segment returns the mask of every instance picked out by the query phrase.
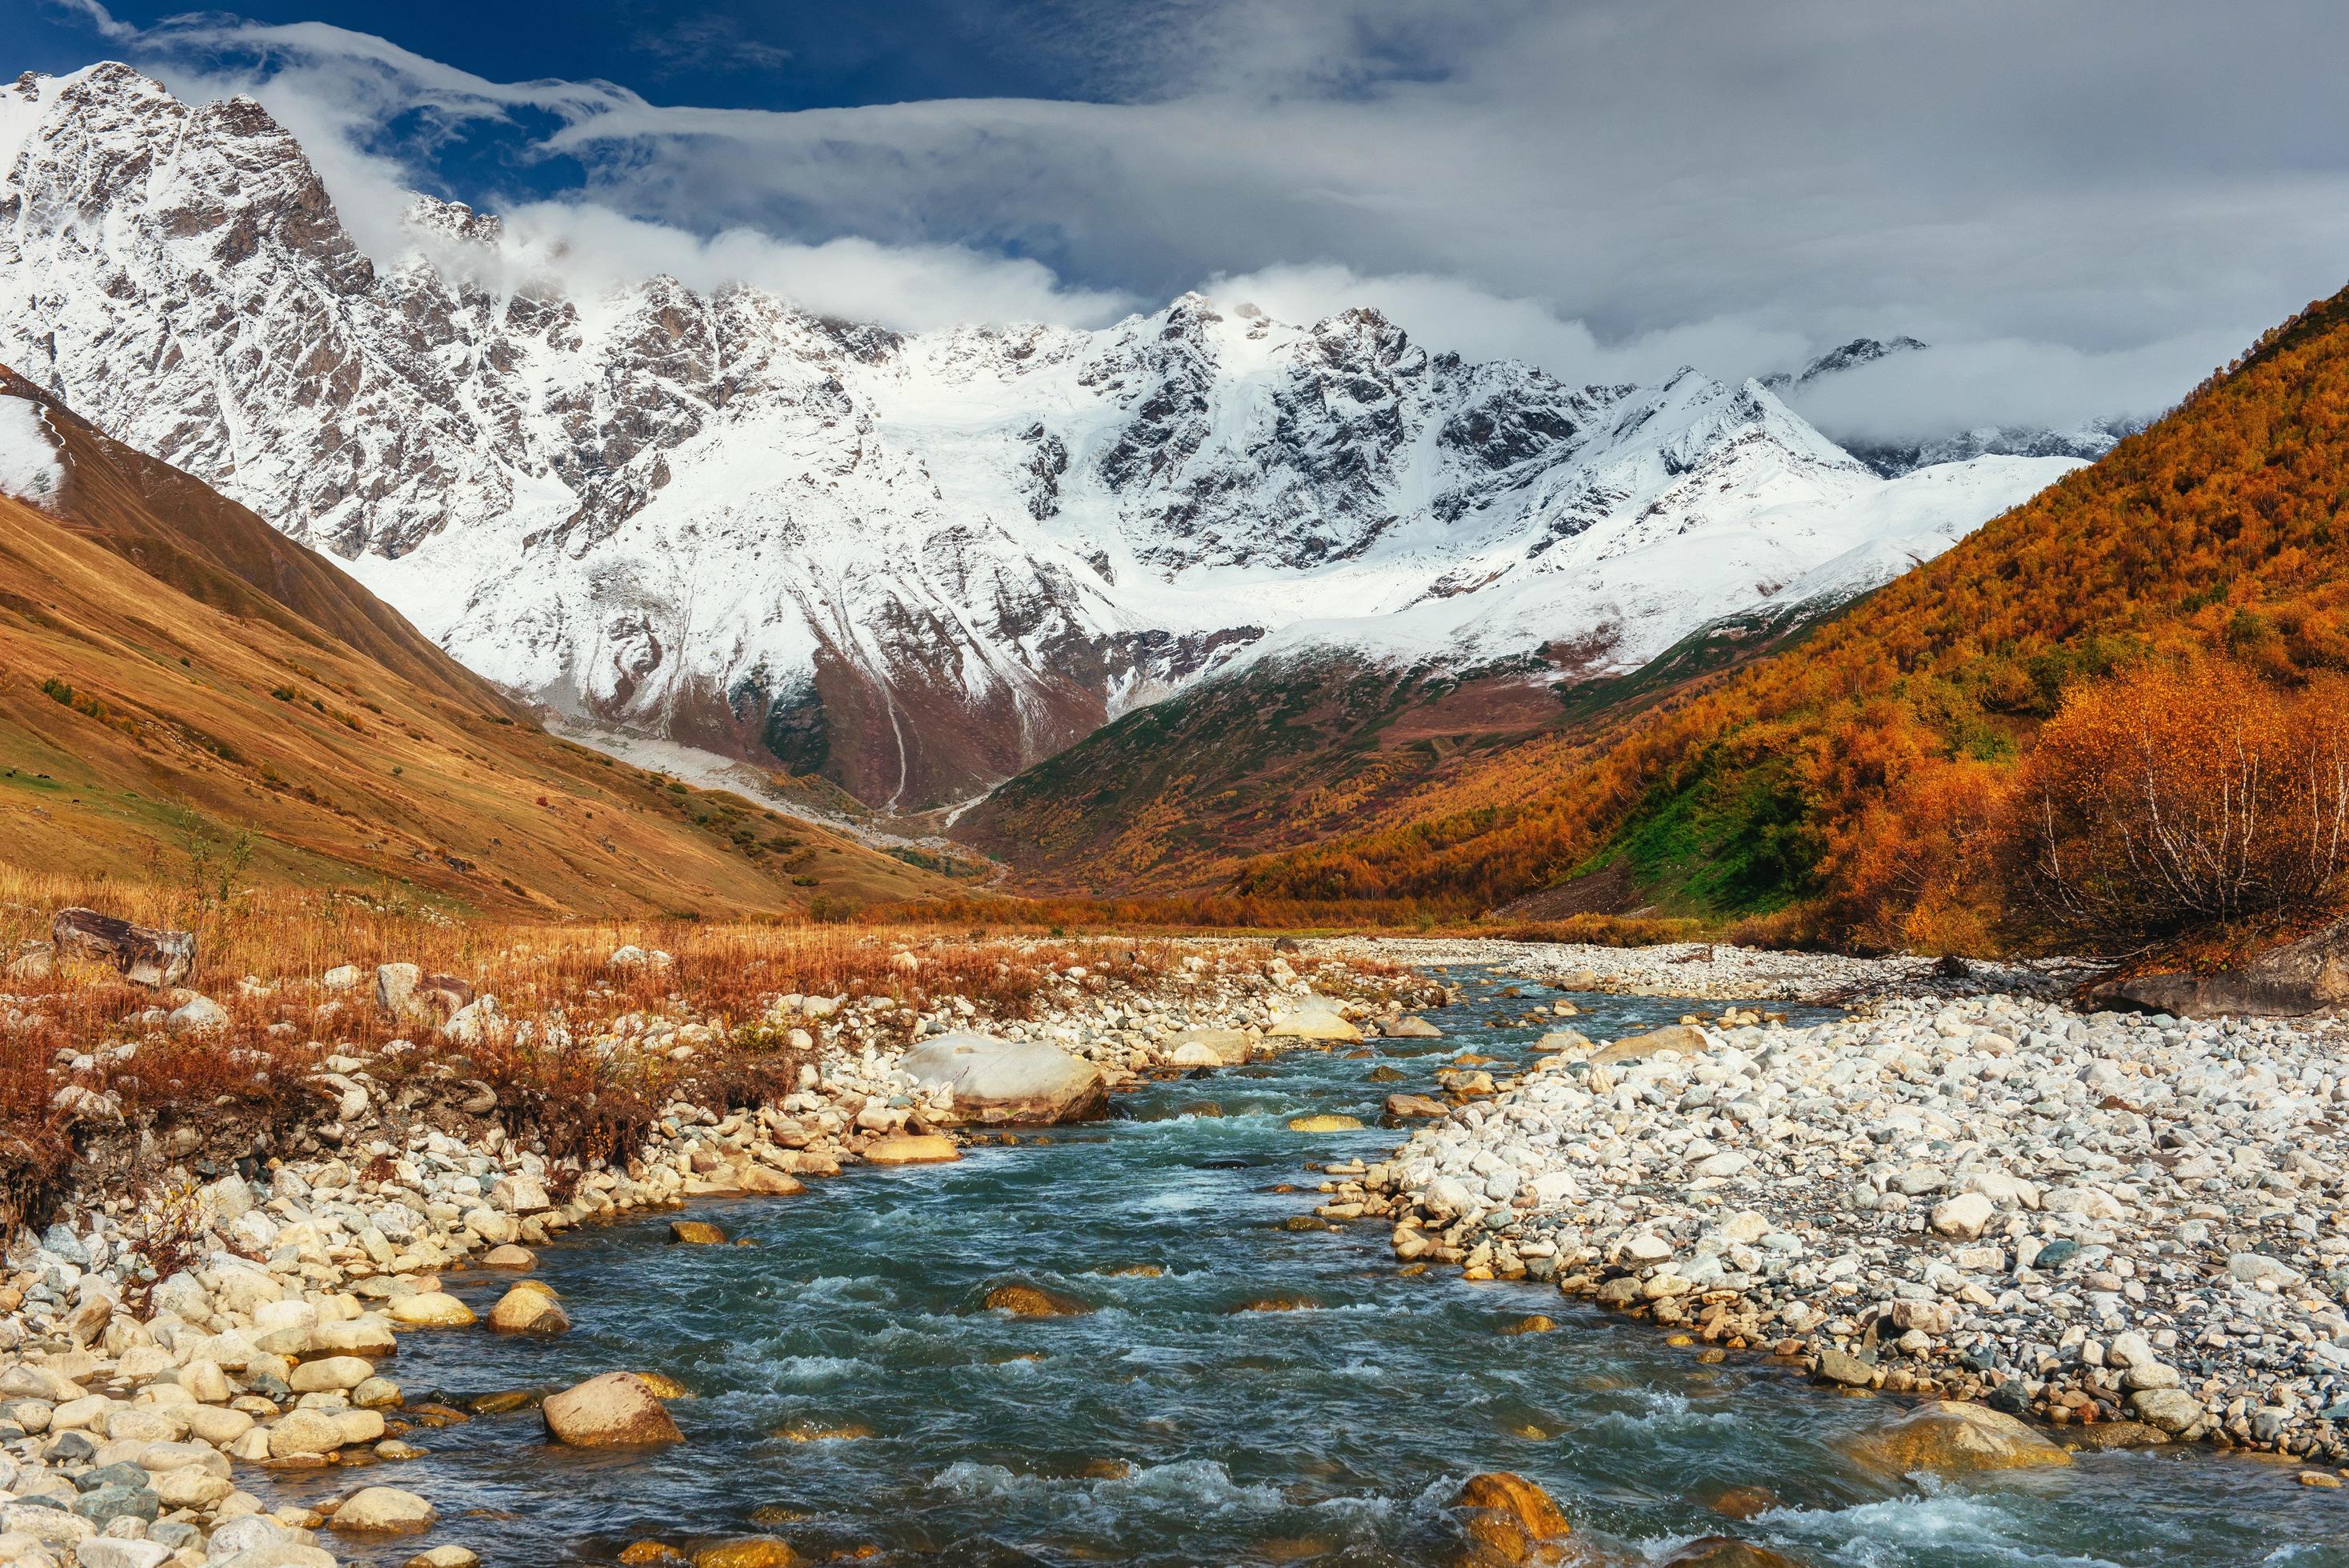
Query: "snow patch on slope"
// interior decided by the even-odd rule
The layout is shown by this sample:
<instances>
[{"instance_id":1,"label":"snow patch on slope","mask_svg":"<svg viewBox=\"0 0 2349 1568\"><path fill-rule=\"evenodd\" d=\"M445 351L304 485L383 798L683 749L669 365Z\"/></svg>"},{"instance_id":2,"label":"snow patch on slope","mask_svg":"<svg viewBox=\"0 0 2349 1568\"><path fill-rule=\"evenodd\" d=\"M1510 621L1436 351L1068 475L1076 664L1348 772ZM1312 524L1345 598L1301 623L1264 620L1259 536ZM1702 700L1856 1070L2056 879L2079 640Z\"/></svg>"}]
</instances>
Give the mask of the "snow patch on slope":
<instances>
[{"instance_id":1,"label":"snow patch on slope","mask_svg":"<svg viewBox=\"0 0 2349 1568\"><path fill-rule=\"evenodd\" d=\"M52 504L65 479L56 441L47 427L44 410L23 397L0 396L0 494L44 506Z\"/></svg>"}]
</instances>

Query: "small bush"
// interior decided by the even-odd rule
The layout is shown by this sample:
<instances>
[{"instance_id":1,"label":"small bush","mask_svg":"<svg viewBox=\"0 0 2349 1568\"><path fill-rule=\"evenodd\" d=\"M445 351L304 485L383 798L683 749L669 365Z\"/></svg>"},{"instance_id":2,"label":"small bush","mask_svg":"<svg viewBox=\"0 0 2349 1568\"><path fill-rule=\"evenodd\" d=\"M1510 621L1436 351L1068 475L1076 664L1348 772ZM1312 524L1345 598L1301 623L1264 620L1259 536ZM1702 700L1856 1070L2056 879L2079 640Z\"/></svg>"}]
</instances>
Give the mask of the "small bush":
<instances>
[{"instance_id":1,"label":"small bush","mask_svg":"<svg viewBox=\"0 0 2349 1568\"><path fill-rule=\"evenodd\" d=\"M2030 891L2042 913L2070 934L2117 950L2289 910L2331 906L2349 890L2349 678L2323 675L2297 691L2281 690L2222 661L2151 665L2074 690L2040 736L2015 796L2015 831Z\"/></svg>"}]
</instances>

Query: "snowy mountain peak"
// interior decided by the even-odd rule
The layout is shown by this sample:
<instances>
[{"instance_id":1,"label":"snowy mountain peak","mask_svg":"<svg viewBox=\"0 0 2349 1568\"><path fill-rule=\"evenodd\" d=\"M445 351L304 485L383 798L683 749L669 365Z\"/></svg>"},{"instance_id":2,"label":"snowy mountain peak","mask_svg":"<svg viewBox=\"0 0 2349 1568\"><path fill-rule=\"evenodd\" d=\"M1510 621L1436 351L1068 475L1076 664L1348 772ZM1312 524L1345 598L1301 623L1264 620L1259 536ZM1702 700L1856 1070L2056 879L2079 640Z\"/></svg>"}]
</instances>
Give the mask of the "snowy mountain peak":
<instances>
[{"instance_id":1,"label":"snowy mountain peak","mask_svg":"<svg viewBox=\"0 0 2349 1568\"><path fill-rule=\"evenodd\" d=\"M1096 332L1038 324L916 333L819 318L755 287L698 292L668 276L585 289L490 213L420 196L402 214L412 253L375 263L357 247L300 146L250 99L192 108L126 67L0 89L0 358L116 436L192 471L347 566L476 670L564 709L831 777L874 802L908 807L962 798L1065 746L1116 713L1246 659L1313 647L1457 665L1574 645L1580 675L1633 665L1697 626L1848 558L1878 572L1870 539L1948 540L2070 467L2059 459L1989 459L1952 467L1958 481L1905 490L1873 475L1757 382L1723 384L1689 368L1657 387L1568 387L1526 365L1434 352L1374 309L1350 308L1302 326L1195 292Z\"/></svg>"}]
</instances>

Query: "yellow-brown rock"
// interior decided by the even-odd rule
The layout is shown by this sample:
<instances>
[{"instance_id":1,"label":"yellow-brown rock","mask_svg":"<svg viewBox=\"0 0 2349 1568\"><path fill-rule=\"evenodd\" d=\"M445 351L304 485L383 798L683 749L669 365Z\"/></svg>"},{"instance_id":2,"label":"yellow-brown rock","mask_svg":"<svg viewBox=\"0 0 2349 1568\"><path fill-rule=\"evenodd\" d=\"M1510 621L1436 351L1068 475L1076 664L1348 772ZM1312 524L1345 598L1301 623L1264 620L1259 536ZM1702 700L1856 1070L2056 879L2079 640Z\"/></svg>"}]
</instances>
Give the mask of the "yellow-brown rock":
<instances>
[{"instance_id":1,"label":"yellow-brown rock","mask_svg":"<svg viewBox=\"0 0 2349 1568\"><path fill-rule=\"evenodd\" d=\"M547 1431L556 1441L571 1446L607 1448L649 1447L681 1442L683 1436L644 1379L629 1372L606 1373L547 1398L540 1408Z\"/></svg>"},{"instance_id":2,"label":"yellow-brown rock","mask_svg":"<svg viewBox=\"0 0 2349 1568\"><path fill-rule=\"evenodd\" d=\"M673 1222L670 1227L670 1238L673 1243L694 1245L723 1245L728 1238L720 1227L706 1222L681 1220Z\"/></svg>"},{"instance_id":3,"label":"yellow-brown rock","mask_svg":"<svg viewBox=\"0 0 2349 1568\"><path fill-rule=\"evenodd\" d=\"M802 1560L789 1544L778 1538L762 1536L742 1538L719 1543L704 1549L695 1554L692 1560L693 1568L791 1568Z\"/></svg>"},{"instance_id":4,"label":"yellow-brown rock","mask_svg":"<svg viewBox=\"0 0 2349 1568\"><path fill-rule=\"evenodd\" d=\"M1093 1311L1092 1305L1076 1298L1023 1283L1014 1283L998 1286L988 1292L983 1302L987 1308L1022 1316L1045 1317L1083 1315Z\"/></svg>"},{"instance_id":5,"label":"yellow-brown rock","mask_svg":"<svg viewBox=\"0 0 2349 1568\"><path fill-rule=\"evenodd\" d=\"M1939 1400L1916 1408L1891 1424L1849 1439L1844 1447L1853 1459L1878 1470L1897 1475L1920 1471L1948 1475L2011 1469L2068 1465L2071 1454L2019 1418L1981 1405Z\"/></svg>"},{"instance_id":6,"label":"yellow-brown rock","mask_svg":"<svg viewBox=\"0 0 2349 1568\"><path fill-rule=\"evenodd\" d=\"M1512 1472L1486 1472L1470 1477L1452 1501L1468 1541L1463 1562L1479 1568L1507 1568L1553 1560L1555 1544L1570 1534L1570 1525L1550 1496L1536 1484Z\"/></svg>"},{"instance_id":7,"label":"yellow-brown rock","mask_svg":"<svg viewBox=\"0 0 2349 1568\"><path fill-rule=\"evenodd\" d=\"M565 1332L572 1325L553 1289L535 1280L523 1280L512 1286L491 1309L488 1325L498 1332L546 1335Z\"/></svg>"},{"instance_id":8,"label":"yellow-brown rock","mask_svg":"<svg viewBox=\"0 0 2349 1568\"><path fill-rule=\"evenodd\" d=\"M951 1139L940 1134L893 1134L877 1139L864 1149L862 1158L868 1163L882 1166L893 1166L955 1161L961 1158L959 1150Z\"/></svg>"}]
</instances>

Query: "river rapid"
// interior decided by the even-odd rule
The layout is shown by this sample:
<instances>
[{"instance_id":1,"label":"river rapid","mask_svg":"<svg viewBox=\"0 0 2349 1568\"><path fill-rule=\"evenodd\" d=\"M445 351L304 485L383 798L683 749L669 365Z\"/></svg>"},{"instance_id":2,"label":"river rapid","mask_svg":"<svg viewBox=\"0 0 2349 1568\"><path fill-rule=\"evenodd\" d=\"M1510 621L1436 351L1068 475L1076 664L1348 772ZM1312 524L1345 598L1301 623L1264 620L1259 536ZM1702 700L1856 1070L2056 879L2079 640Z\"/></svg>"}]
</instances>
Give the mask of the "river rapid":
<instances>
[{"instance_id":1,"label":"river rapid","mask_svg":"<svg viewBox=\"0 0 2349 1568\"><path fill-rule=\"evenodd\" d=\"M1432 1089L1435 1069L1468 1049L1522 1065L1540 1030L1518 1016L1560 994L1478 971L1450 972L1467 999L1434 1015L1444 1040L1381 1040L1150 1086L1120 1099L1120 1120L971 1150L955 1165L854 1170L793 1197L703 1203L692 1211L753 1245L670 1246L667 1214L584 1229L541 1251L540 1274L559 1291L577 1327L560 1338L530 1342L474 1330L409 1334L387 1367L411 1399L560 1386L616 1367L669 1374L697 1395L671 1407L688 1441L649 1456L556 1449L529 1408L412 1435L430 1454L363 1475L431 1496L444 1522L429 1539L464 1542L494 1564L611 1563L635 1540L692 1543L753 1531L781 1535L807 1559L858 1553L870 1563L1437 1563L1456 1543L1444 1504L1469 1473L1516 1470L1548 1489L1600 1562L1654 1562L1693 1535L1732 1532L1821 1566L1945 1568L1979 1564L2349 1564L2349 1493L2302 1488L2292 1468L2198 1449L2080 1456L2074 1467L1925 1485L1871 1476L1841 1457L1836 1439L1895 1415L1899 1400L1835 1394L1755 1353L1708 1366L1657 1331L1535 1286L1401 1273L1380 1224L1312 1229L1319 1162L1383 1158L1402 1138L1374 1119L1387 1092ZM1575 995L1594 1038L1638 1031L1710 1005ZM1018 1319L980 1307L990 1287L1018 1280L1090 1303L1083 1316ZM352 1470L282 1476L281 1498L322 1497L350 1489ZM1776 1505L1740 1522L1711 1506L1730 1488L1765 1488ZM453 1274L447 1285L485 1313L508 1276ZM1319 1111L1360 1117L1361 1132L1291 1132L1289 1118ZM1556 1320L1552 1333L1504 1334L1531 1313ZM375 1560L402 1563L414 1543L385 1545Z\"/></svg>"}]
</instances>

